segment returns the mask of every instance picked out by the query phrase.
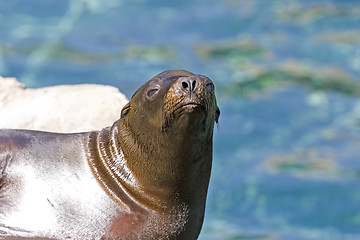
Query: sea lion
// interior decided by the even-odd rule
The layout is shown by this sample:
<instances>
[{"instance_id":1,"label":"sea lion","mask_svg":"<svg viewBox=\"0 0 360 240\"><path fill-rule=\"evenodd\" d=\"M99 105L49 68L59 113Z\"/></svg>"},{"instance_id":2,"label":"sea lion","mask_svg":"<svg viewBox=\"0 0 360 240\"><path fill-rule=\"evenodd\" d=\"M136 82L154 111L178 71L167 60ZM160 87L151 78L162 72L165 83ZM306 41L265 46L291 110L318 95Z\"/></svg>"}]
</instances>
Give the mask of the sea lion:
<instances>
[{"instance_id":1,"label":"sea lion","mask_svg":"<svg viewBox=\"0 0 360 240\"><path fill-rule=\"evenodd\" d=\"M137 90L127 105L122 109L120 119L111 126L99 131L71 134L64 134L25 130L0 130L0 239L97 239L110 240L124 239L128 240L141 239L197 239L203 222L206 198L212 162L212 143L214 122L217 122L220 113L216 103L213 83L209 78L184 71L174 70L164 72L154 77Z\"/></svg>"}]
</instances>

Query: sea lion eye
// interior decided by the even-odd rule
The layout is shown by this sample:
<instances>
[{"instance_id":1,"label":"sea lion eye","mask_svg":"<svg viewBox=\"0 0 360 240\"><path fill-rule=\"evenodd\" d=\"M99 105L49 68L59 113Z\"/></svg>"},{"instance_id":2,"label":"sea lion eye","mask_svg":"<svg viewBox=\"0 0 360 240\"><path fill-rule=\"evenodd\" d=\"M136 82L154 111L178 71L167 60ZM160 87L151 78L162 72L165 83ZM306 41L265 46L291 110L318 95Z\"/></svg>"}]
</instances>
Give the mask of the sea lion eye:
<instances>
[{"instance_id":1,"label":"sea lion eye","mask_svg":"<svg viewBox=\"0 0 360 240\"><path fill-rule=\"evenodd\" d=\"M213 92L214 90L214 84L210 82L208 82L207 84L206 82L206 87L209 91Z\"/></svg>"},{"instance_id":2,"label":"sea lion eye","mask_svg":"<svg viewBox=\"0 0 360 240\"><path fill-rule=\"evenodd\" d=\"M129 103L125 105L121 111L121 116L120 114L121 118L123 118L129 113L130 109L130 104Z\"/></svg>"},{"instance_id":3,"label":"sea lion eye","mask_svg":"<svg viewBox=\"0 0 360 240\"><path fill-rule=\"evenodd\" d=\"M150 101L159 91L159 88L157 87L153 88L152 88L147 91L146 96Z\"/></svg>"}]
</instances>

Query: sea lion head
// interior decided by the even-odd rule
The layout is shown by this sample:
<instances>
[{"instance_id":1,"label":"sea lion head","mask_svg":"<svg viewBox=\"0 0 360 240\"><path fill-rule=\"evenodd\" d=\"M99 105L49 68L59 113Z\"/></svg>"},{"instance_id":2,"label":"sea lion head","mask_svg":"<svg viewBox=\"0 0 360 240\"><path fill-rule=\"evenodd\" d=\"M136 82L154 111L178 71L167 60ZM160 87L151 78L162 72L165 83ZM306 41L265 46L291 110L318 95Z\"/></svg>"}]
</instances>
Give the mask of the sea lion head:
<instances>
[{"instance_id":1,"label":"sea lion head","mask_svg":"<svg viewBox=\"0 0 360 240\"><path fill-rule=\"evenodd\" d=\"M212 137L212 132L214 121L218 122L220 112L217 106L215 96L215 88L213 82L207 77L203 75L196 75L190 72L179 70L169 70L161 73L154 77L137 90L127 105L122 109L121 118L130 125L143 126L153 133L157 132L159 133L173 132L176 134L187 130L193 133L209 133Z\"/></svg>"}]
</instances>

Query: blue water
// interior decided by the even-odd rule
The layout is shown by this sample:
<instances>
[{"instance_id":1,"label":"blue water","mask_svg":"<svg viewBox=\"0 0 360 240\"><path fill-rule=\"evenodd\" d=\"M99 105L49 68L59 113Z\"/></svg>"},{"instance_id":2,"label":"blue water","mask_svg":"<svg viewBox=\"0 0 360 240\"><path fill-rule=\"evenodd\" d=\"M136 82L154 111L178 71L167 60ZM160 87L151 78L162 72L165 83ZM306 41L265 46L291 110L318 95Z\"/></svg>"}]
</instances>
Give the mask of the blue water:
<instances>
[{"instance_id":1,"label":"blue water","mask_svg":"<svg viewBox=\"0 0 360 240\"><path fill-rule=\"evenodd\" d=\"M180 1L158 0L62 0L14 0L0 2L0 76L16 77L30 88L61 84L96 83L116 86L129 97L143 83L159 72L169 69L184 69L209 76L216 84L221 117L214 136L214 160L206 211L205 222L200 236L201 240L276 239L294 240L311 239L360 239L360 105L358 88L360 83L360 2L356 0L294 0L288 1L272 0L184 0ZM277 75L271 75L270 80L265 82L258 80L259 75L283 70L298 77L285 77L285 83L277 80ZM243 93L246 81L253 85L250 92ZM337 83L328 87L327 83L334 77Z\"/></svg>"}]
</instances>

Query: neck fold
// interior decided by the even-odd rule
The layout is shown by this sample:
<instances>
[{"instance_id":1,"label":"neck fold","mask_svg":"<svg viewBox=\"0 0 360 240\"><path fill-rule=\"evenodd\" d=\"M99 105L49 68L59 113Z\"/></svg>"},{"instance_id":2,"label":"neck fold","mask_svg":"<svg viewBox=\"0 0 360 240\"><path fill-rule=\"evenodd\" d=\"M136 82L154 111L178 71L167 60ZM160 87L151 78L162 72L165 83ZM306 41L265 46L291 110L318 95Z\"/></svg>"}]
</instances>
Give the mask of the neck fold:
<instances>
[{"instance_id":1,"label":"neck fold","mask_svg":"<svg viewBox=\"0 0 360 240\"><path fill-rule=\"evenodd\" d=\"M129 211L139 210L138 209L140 205L132 195L130 186L136 185L136 181L132 173L128 167L122 150L120 144L117 126L119 122L115 122L113 126L104 129L99 132L91 132L89 138L90 138L88 150L88 162L95 176L107 193L120 205Z\"/></svg>"}]
</instances>

